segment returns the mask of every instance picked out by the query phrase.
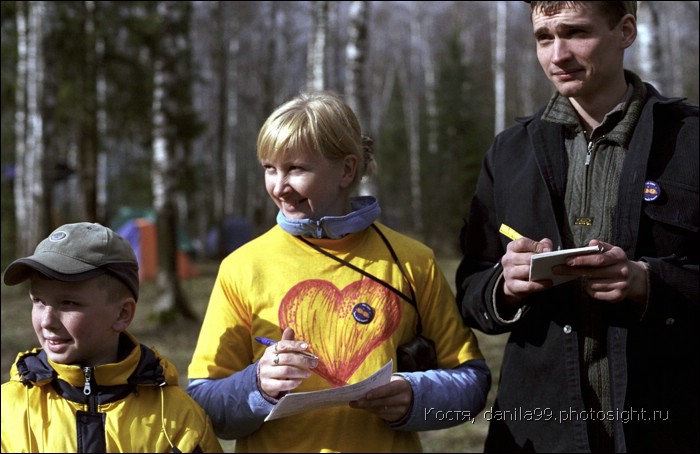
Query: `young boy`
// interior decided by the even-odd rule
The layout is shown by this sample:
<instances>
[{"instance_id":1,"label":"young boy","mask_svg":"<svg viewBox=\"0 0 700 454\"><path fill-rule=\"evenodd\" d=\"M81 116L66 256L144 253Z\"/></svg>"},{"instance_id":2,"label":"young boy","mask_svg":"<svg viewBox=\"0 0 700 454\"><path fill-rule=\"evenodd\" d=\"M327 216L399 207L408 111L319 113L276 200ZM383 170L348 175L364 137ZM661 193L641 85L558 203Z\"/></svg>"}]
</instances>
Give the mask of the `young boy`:
<instances>
[{"instance_id":1,"label":"young boy","mask_svg":"<svg viewBox=\"0 0 700 454\"><path fill-rule=\"evenodd\" d=\"M29 279L32 305L32 323L41 347L19 354L12 368L10 381L2 384L2 452L222 452L207 415L178 385L178 370L155 350L145 347L126 331L134 316L139 289L138 264L130 242L100 224L83 222L61 226L39 244L33 255L11 262L4 275L4 283L12 286Z\"/></svg>"}]
</instances>

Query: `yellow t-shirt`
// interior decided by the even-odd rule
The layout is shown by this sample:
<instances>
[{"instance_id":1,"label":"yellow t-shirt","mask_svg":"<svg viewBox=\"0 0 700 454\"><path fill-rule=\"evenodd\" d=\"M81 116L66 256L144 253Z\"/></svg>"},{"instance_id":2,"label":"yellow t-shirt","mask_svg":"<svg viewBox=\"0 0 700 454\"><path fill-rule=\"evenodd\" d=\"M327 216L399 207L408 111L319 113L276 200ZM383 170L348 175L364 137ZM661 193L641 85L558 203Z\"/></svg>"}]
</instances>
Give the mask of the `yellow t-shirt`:
<instances>
[{"instance_id":1,"label":"yellow t-shirt","mask_svg":"<svg viewBox=\"0 0 700 454\"><path fill-rule=\"evenodd\" d=\"M189 378L223 378L242 370L261 357L266 347L256 342L254 335L279 340L284 327L293 327L297 339L304 339L309 345L309 351L319 356L319 366L294 392L312 391L354 383L371 375L391 359L396 363L396 348L415 337L417 319L415 309L393 291L352 269L322 254L276 225L263 235L239 248L222 261L189 370ZM381 419L365 411L343 406L317 410L292 417L264 423L259 430L235 442L238 451L277 452L362 451L381 452L422 450L416 433L393 430ZM470 359L483 359L475 336L463 323L454 300L454 296L430 249L412 238L376 223L395 251L413 286L422 320L423 334L435 342L440 368L452 368ZM371 228L336 240L308 240L386 282L406 295L411 296L408 284L378 233Z\"/></svg>"}]
</instances>

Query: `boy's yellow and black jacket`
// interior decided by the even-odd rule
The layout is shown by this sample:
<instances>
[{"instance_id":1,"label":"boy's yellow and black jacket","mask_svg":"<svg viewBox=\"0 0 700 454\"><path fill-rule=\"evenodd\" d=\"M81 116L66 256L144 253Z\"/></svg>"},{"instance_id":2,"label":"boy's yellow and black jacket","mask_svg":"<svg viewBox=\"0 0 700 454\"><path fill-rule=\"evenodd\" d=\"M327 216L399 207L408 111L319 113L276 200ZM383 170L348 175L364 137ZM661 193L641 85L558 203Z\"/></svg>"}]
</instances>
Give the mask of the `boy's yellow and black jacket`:
<instances>
[{"instance_id":1,"label":"boy's yellow and black jacket","mask_svg":"<svg viewBox=\"0 0 700 454\"><path fill-rule=\"evenodd\" d=\"M2 452L223 452L207 415L178 385L178 373L175 367L155 350L145 347L128 333L121 338L121 349L127 353L120 362L89 368L55 363L48 359L45 352L39 348L19 354L11 370L11 380L2 385Z\"/></svg>"}]
</instances>

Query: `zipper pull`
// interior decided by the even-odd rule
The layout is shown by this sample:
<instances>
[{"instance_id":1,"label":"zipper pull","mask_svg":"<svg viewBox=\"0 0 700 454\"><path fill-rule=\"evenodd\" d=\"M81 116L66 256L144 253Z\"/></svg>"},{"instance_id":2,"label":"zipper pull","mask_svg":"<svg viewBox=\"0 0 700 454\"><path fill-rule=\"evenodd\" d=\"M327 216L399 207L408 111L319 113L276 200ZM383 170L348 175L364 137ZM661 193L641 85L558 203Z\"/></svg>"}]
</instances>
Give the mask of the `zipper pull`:
<instances>
[{"instance_id":1,"label":"zipper pull","mask_svg":"<svg viewBox=\"0 0 700 454\"><path fill-rule=\"evenodd\" d=\"M585 166L589 166L591 160L591 156L594 144L595 143L591 140L588 144L585 162Z\"/></svg>"},{"instance_id":2,"label":"zipper pull","mask_svg":"<svg viewBox=\"0 0 700 454\"><path fill-rule=\"evenodd\" d=\"M92 375L92 368L88 367L84 367L83 369L85 377L85 383L83 391L84 395L89 396L91 393L91 383L90 383Z\"/></svg>"}]
</instances>

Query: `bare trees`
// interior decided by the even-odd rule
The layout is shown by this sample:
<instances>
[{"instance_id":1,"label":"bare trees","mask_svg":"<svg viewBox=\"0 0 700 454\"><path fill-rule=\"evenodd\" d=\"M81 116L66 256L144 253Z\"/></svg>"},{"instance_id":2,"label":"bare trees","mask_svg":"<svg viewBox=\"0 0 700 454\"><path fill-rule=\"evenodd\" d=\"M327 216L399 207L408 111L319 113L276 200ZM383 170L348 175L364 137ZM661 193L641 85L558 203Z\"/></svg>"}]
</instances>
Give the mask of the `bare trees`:
<instances>
[{"instance_id":1,"label":"bare trees","mask_svg":"<svg viewBox=\"0 0 700 454\"><path fill-rule=\"evenodd\" d=\"M423 236L431 246L454 247L449 243L469 199L474 182L472 173L495 131L545 101L551 91L534 57L527 3L519 2L369 2L365 1L243 2L178 2L159 12L160 2L3 2L3 48L16 48L16 55L3 52L3 151L4 162L16 162L10 205L4 192L3 219L16 216L17 243L11 235L3 236L3 251L32 246L51 229L51 211L67 220L89 218L110 224L121 206L166 208L177 213L167 224L183 224L200 240L227 215L250 219L257 234L274 223L275 208L265 196L255 155L255 138L264 118L274 107L306 87L327 88L343 93L358 114L364 130L374 138L380 174L365 191L380 196L386 219L394 226ZM640 36L646 25L657 23L656 44L665 51L642 55L643 35L630 55L629 67L651 77L644 64L656 61L662 88L697 101L697 25L697 1L689 2L643 2L640 6ZM159 39L171 40L163 58L173 60L171 65L153 52ZM193 22L169 13L192 7ZM162 38L155 30L168 19L171 27ZM655 11L659 21L649 21L648 11ZM163 88L162 98L154 97L156 87ZM154 113L162 108L162 122Z\"/></svg>"},{"instance_id":2,"label":"bare trees","mask_svg":"<svg viewBox=\"0 0 700 454\"><path fill-rule=\"evenodd\" d=\"M151 50L153 58L152 131L152 178L153 206L156 213L156 223L158 234L158 268L157 283L160 293L152 315L162 319L168 319L180 314L187 318L196 318L188 306L177 275L177 195L180 191L178 161L185 161L183 154L187 152L190 138L178 126L183 121L191 121L187 114L191 101L188 85L192 82L188 73L190 68L189 37L189 26L190 6L189 2L162 1L157 3L158 20L155 25Z\"/></svg>"},{"instance_id":3,"label":"bare trees","mask_svg":"<svg viewBox=\"0 0 700 454\"><path fill-rule=\"evenodd\" d=\"M370 124L367 87L367 54L369 50L368 35L370 11L370 1L359 0L351 2L348 15L348 37L345 49L345 97L348 104L357 115L365 134L369 134L368 128ZM360 193L364 195L376 193L376 188L371 176L362 178L360 185Z\"/></svg>"},{"instance_id":4,"label":"bare trees","mask_svg":"<svg viewBox=\"0 0 700 454\"><path fill-rule=\"evenodd\" d=\"M14 185L17 244L18 254L23 255L31 253L38 242L50 232L48 181L45 156L43 115L42 108L45 69L42 43L43 41L44 2L35 1L21 2L17 3L17 71L15 95L16 106L14 128L16 142L15 153L15 174Z\"/></svg>"},{"instance_id":5,"label":"bare trees","mask_svg":"<svg viewBox=\"0 0 700 454\"><path fill-rule=\"evenodd\" d=\"M323 0L311 0L311 8L312 24L308 47L307 58L307 66L306 85L308 89L319 90L326 88L326 80L327 50L329 7L329 1Z\"/></svg>"}]
</instances>

